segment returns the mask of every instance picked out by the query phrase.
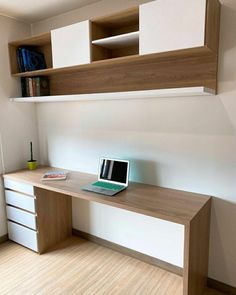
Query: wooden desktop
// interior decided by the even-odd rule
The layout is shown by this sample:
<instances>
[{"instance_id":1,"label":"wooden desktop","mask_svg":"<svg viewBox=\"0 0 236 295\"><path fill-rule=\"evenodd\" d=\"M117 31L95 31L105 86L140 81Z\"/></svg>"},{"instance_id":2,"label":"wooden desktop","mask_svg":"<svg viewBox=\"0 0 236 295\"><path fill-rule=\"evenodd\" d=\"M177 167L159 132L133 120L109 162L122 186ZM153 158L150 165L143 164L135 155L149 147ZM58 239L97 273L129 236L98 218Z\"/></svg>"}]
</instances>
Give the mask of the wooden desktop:
<instances>
[{"instance_id":1,"label":"wooden desktop","mask_svg":"<svg viewBox=\"0 0 236 295\"><path fill-rule=\"evenodd\" d=\"M184 295L201 295L206 285L208 266L209 238L210 221L211 196L209 196L143 184L131 182L127 190L123 191L114 197L109 197L89 192L82 191L81 187L91 182L96 180L96 175L70 171L67 180L63 181L41 181L42 175L47 171L53 169L50 167L43 167L34 171L24 170L4 175L4 180L6 193L18 191L26 196L28 193L18 188L18 184L29 185L33 187L36 208L35 211L37 218L37 238L38 248L37 252L42 253L54 245L72 234L72 214L71 197L73 197L96 202L138 213L184 225L185 229L184 246L183 290Z\"/></svg>"}]
</instances>

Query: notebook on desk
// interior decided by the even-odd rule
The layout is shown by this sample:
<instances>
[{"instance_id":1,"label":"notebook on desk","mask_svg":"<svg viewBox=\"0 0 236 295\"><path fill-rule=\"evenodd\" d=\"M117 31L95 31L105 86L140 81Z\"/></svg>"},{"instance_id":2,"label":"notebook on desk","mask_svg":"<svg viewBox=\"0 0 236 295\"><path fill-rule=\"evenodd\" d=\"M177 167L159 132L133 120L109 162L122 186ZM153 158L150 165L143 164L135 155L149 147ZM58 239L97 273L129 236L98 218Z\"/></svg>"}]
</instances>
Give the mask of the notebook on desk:
<instances>
[{"instance_id":1,"label":"notebook on desk","mask_svg":"<svg viewBox=\"0 0 236 295\"><path fill-rule=\"evenodd\" d=\"M120 160L108 158L101 158L99 164L98 177L98 181L95 182L82 187L82 190L89 191L110 196L112 196L127 188L128 187L129 169L129 161L124 160Z\"/></svg>"}]
</instances>

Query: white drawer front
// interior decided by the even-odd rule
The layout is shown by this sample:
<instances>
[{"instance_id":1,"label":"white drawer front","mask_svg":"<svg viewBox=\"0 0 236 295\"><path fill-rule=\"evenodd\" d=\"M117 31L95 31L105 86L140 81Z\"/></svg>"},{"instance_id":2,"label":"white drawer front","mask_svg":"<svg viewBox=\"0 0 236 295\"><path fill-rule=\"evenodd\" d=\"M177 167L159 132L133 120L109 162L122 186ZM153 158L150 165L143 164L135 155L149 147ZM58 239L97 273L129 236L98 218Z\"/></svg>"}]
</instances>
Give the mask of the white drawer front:
<instances>
[{"instance_id":1,"label":"white drawer front","mask_svg":"<svg viewBox=\"0 0 236 295\"><path fill-rule=\"evenodd\" d=\"M11 189L16 191L31 195L33 196L34 194L34 189L32 185L8 179L4 179L4 184L5 188Z\"/></svg>"},{"instance_id":2,"label":"white drawer front","mask_svg":"<svg viewBox=\"0 0 236 295\"><path fill-rule=\"evenodd\" d=\"M13 222L8 221L8 231L9 239L18 243L37 252L38 251L37 240L37 233L34 231L19 225Z\"/></svg>"},{"instance_id":3,"label":"white drawer front","mask_svg":"<svg viewBox=\"0 0 236 295\"><path fill-rule=\"evenodd\" d=\"M10 206L6 206L7 216L7 218L11 220L26 226L35 230L36 230L36 216L33 214Z\"/></svg>"},{"instance_id":4,"label":"white drawer front","mask_svg":"<svg viewBox=\"0 0 236 295\"><path fill-rule=\"evenodd\" d=\"M35 199L32 197L21 194L13 191L7 190L5 190L5 194L6 202L7 204L15 206L31 212L35 213Z\"/></svg>"}]
</instances>

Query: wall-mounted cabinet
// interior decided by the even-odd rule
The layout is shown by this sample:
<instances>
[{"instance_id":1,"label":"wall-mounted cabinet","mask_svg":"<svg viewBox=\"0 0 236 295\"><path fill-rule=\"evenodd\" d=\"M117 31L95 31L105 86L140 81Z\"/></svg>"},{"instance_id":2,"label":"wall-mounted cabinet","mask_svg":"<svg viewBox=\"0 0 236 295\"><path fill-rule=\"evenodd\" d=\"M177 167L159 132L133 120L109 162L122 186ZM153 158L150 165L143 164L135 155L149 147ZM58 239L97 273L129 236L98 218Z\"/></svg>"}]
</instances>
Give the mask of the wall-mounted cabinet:
<instances>
[{"instance_id":1,"label":"wall-mounted cabinet","mask_svg":"<svg viewBox=\"0 0 236 295\"><path fill-rule=\"evenodd\" d=\"M51 31L52 46L53 58L53 68L58 68L91 63L90 40L90 21L85 21L78 23L72 25L57 29Z\"/></svg>"},{"instance_id":2,"label":"wall-mounted cabinet","mask_svg":"<svg viewBox=\"0 0 236 295\"><path fill-rule=\"evenodd\" d=\"M211 89L210 93L216 93L217 87L217 74L220 4L218 0L179 0L177 6L174 0L158 0L121 12L105 17L93 19L54 30L50 33L15 42L9 43L12 76L20 77L48 76L50 81L50 95L54 96L65 95L78 95L102 93L141 91L148 91L157 89L190 88L201 87L201 89ZM47 69L20 73L17 66L17 49L22 46L32 46L37 50L45 54Z\"/></svg>"}]
</instances>

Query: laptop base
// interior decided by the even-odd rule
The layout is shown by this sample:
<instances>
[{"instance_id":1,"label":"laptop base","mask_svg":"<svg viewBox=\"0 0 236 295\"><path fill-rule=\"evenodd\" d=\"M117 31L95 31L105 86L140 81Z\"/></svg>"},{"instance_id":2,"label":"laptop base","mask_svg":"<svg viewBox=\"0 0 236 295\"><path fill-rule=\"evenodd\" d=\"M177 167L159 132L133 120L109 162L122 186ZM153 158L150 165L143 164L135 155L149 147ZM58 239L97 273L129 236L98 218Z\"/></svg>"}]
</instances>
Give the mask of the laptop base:
<instances>
[{"instance_id":1,"label":"laptop base","mask_svg":"<svg viewBox=\"0 0 236 295\"><path fill-rule=\"evenodd\" d=\"M96 193L105 195L109 196L113 196L117 194L127 188L125 187L121 189L117 190L106 189L98 186L96 186L92 184L89 184L81 188L82 190L86 191L90 191Z\"/></svg>"}]
</instances>

